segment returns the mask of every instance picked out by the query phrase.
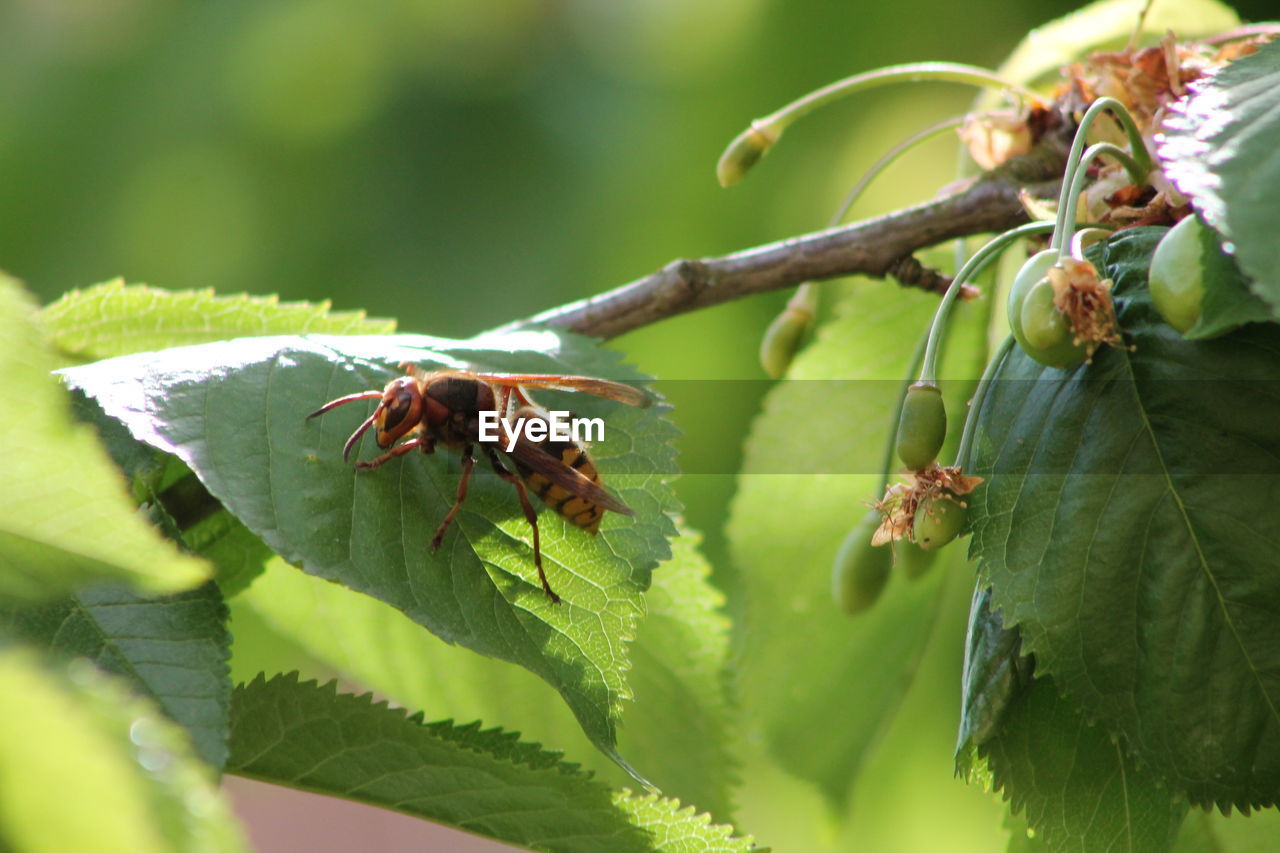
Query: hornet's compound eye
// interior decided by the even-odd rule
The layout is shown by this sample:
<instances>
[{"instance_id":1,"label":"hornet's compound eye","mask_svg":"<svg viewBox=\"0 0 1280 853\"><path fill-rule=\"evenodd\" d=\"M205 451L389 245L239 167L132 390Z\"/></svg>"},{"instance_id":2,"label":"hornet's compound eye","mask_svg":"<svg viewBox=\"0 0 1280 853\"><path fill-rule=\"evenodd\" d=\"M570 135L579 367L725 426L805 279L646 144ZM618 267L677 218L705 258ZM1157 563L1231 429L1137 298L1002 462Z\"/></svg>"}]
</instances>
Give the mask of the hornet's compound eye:
<instances>
[{"instance_id":1,"label":"hornet's compound eye","mask_svg":"<svg viewBox=\"0 0 1280 853\"><path fill-rule=\"evenodd\" d=\"M377 418L377 439L379 446L387 447L416 427L420 418L421 402L420 394L412 381L399 380L391 384L386 390L381 404L382 408Z\"/></svg>"},{"instance_id":2,"label":"hornet's compound eye","mask_svg":"<svg viewBox=\"0 0 1280 853\"><path fill-rule=\"evenodd\" d=\"M389 401L385 409L382 428L387 431L392 431L403 422L413 407L415 395L410 389L402 388L395 393L394 398Z\"/></svg>"}]
</instances>

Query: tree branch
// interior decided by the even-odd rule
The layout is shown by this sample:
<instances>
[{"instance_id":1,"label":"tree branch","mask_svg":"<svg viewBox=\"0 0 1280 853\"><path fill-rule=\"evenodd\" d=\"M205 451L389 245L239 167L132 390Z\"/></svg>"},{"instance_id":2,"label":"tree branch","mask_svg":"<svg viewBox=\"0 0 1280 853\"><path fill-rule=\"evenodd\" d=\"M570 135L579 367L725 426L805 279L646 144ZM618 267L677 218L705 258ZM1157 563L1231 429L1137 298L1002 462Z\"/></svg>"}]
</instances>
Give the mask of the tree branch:
<instances>
[{"instance_id":1,"label":"tree branch","mask_svg":"<svg viewBox=\"0 0 1280 853\"><path fill-rule=\"evenodd\" d=\"M856 274L881 277L898 268L917 251L959 237L1003 231L1028 221L1017 194L1024 187L1038 197L1055 197L1065 161L1065 150L1057 134L1050 134L1032 153L1014 158L958 193L870 220L797 237L719 257L676 260L652 274L615 289L511 323L505 330L542 325L608 339L669 317L750 295L819 280Z\"/></svg>"}]
</instances>

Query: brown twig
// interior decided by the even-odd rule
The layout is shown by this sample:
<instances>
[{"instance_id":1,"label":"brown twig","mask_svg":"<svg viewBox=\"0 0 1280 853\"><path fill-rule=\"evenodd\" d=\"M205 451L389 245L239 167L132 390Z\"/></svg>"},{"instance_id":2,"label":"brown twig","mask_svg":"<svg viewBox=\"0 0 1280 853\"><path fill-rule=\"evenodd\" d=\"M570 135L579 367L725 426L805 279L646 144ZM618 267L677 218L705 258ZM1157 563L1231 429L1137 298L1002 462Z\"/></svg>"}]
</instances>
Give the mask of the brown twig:
<instances>
[{"instance_id":1,"label":"brown twig","mask_svg":"<svg viewBox=\"0 0 1280 853\"><path fill-rule=\"evenodd\" d=\"M808 282L855 274L882 277L896 269L916 251L960 237L1006 230L1027 221L1017 193L1025 187L1038 197L1055 197L1065 158L1065 145L1053 134L1028 154L1013 159L951 195L867 221L793 238L715 258L677 260L650 275L617 288L510 324L505 330L542 325L608 339L672 316L751 295Z\"/></svg>"}]
</instances>

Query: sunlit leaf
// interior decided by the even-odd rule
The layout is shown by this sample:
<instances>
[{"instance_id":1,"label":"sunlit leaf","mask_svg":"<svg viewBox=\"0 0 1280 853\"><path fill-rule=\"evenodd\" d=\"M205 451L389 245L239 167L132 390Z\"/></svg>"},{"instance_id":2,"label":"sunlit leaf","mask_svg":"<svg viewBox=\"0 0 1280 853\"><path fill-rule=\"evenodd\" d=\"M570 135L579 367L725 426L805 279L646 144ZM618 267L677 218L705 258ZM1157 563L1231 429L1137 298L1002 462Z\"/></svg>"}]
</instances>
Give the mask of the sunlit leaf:
<instances>
[{"instance_id":1,"label":"sunlit leaf","mask_svg":"<svg viewBox=\"0 0 1280 853\"><path fill-rule=\"evenodd\" d=\"M69 292L40 311L41 319L51 335L51 343L65 354L81 361L241 337L283 334L389 334L395 331L395 320L367 317L360 311L332 312L329 302L280 302L277 296L216 295L212 289L174 291L142 284L127 285L121 278Z\"/></svg>"},{"instance_id":2,"label":"sunlit leaf","mask_svg":"<svg viewBox=\"0 0 1280 853\"><path fill-rule=\"evenodd\" d=\"M520 731L524 738L551 744L616 784L627 782L620 770L594 753L574 718L546 684L527 671L444 644L425 634L409 619L372 598L354 596L342 588L301 574L275 560L234 607L248 606L281 633L349 679L407 707L421 708L431 716L489 720ZM727 753L735 731L724 695L723 670L728 658L727 623L720 611L721 597L706 580L709 568L696 549L696 536L687 533L672 542L673 557L656 571L647 598L649 616L641 623L632 651L633 668L627 675L637 700L625 706L618 746L640 772L665 792L725 820L730 815L729 790L734 780L734 766Z\"/></svg>"},{"instance_id":3,"label":"sunlit leaf","mask_svg":"<svg viewBox=\"0 0 1280 853\"><path fill-rule=\"evenodd\" d=\"M45 668L29 650L0 645L0 753L0 848L28 853L61 853L92 850L96 853L167 853L174 850L235 851L245 849L229 809L221 798L208 768L193 756L184 734L143 699L130 696L126 688L81 660L61 669Z\"/></svg>"},{"instance_id":4,"label":"sunlit leaf","mask_svg":"<svg viewBox=\"0 0 1280 853\"><path fill-rule=\"evenodd\" d=\"M115 580L152 592L165 592L194 586L210 576L206 564L178 552L138 516L119 475L89 429L74 423L65 393L48 373L58 365L32 316L33 306L14 280L0 277L0 332L6 343L0 350L0 441L5 449L0 488L0 594L30 598L64 595L85 582Z\"/></svg>"},{"instance_id":5,"label":"sunlit leaf","mask_svg":"<svg viewBox=\"0 0 1280 853\"><path fill-rule=\"evenodd\" d=\"M1119 317L1129 349L1105 349L1090 364L1068 372L1041 367L1015 349L1001 365L982 412L971 469L988 480L972 499L973 548L1006 627L1018 626L1024 651L1035 655L1037 672L1051 676L1063 694L1108 728L1194 802L1249 807L1275 803L1280 789L1280 514L1270 510L1280 501L1280 327L1257 323L1212 341L1187 341L1160 320L1150 303L1144 277L1159 229L1133 229L1102 245L1099 264L1115 282Z\"/></svg>"},{"instance_id":6,"label":"sunlit leaf","mask_svg":"<svg viewBox=\"0 0 1280 853\"><path fill-rule=\"evenodd\" d=\"M250 338L119 358L67 370L65 375L140 439L179 457L199 475L206 488L281 556L308 572L386 601L445 640L527 667L559 690L594 743L617 760L615 726L621 701L630 695L624 676L651 569L667 556L675 502L666 480L674 473L673 427L661 418L664 405L642 410L580 394L539 394L544 405L607 418L605 437L592 450L604 480L637 512L635 518L609 512L596 538L547 511L540 515L543 557L551 584L565 601L557 606L542 593L533 564L529 529L512 488L478 464L466 502L438 554L428 546L437 525L454 501L460 462L448 453L411 454L373 471L358 471L342 460L342 443L373 406L350 404L309 422L304 416L328 400L356 391L382 388L400 361L505 372L580 373L635 380L641 377L586 340L543 331L456 342L415 336Z\"/></svg>"},{"instance_id":7,"label":"sunlit leaf","mask_svg":"<svg viewBox=\"0 0 1280 853\"><path fill-rule=\"evenodd\" d=\"M266 680L259 679L234 691L230 771L248 777L361 801L444 823L476 834L541 850L610 853L630 851L746 851L752 843L673 800L612 791L558 756L497 729L482 730L478 723L459 727L449 722L428 723L365 696L340 695L333 684L299 683L295 675Z\"/></svg>"},{"instance_id":8,"label":"sunlit leaf","mask_svg":"<svg viewBox=\"0 0 1280 853\"><path fill-rule=\"evenodd\" d=\"M1280 313L1280 242L1275 239L1274 225L1280 218L1280 199L1275 190L1280 184L1280 44L1274 41L1259 48L1255 54L1237 60L1191 84L1192 94L1173 104L1158 151L1168 176L1191 200L1207 222L1224 236L1244 273L1252 280L1253 291Z\"/></svg>"},{"instance_id":9,"label":"sunlit leaf","mask_svg":"<svg viewBox=\"0 0 1280 853\"><path fill-rule=\"evenodd\" d=\"M226 609L215 585L207 584L197 590L145 600L122 588L98 586L83 590L70 599L30 607L0 606L0 628L7 634L45 648L61 656L87 658L104 670L123 677L135 690L153 699L166 714L186 729L202 758L217 769L226 761L227 717L231 685L226 673L231 639L225 627Z\"/></svg>"}]
</instances>

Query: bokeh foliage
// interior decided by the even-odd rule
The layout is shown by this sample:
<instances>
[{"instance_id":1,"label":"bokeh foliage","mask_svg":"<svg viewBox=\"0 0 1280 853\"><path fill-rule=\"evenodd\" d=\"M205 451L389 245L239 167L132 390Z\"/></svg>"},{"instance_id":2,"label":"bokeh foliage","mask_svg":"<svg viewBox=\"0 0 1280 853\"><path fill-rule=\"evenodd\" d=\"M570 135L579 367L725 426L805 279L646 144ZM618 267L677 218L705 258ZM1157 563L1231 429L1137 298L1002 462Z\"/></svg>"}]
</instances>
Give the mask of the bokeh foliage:
<instances>
[{"instance_id":1,"label":"bokeh foliage","mask_svg":"<svg viewBox=\"0 0 1280 853\"><path fill-rule=\"evenodd\" d=\"M728 251L814 228L824 221L850 179L902 134L963 108L968 95L947 89L878 95L793 133L767 169L730 194L716 188L711 169L721 144L749 118L830 79L879 64L933 58L995 64L1026 29L1075 5L979 2L947 6L932 0L862 7L811 0L590 3L519 0L472 4L412 0L197 4L126 0L105 4L20 0L0 7L0 261L45 300L116 273L162 286L333 300L336 307L400 318L402 330L461 337L524 314L624 282L677 256ZM685 452L705 474L685 478L676 485L724 587L738 588L720 529L747 425L765 387L736 384L711 407L671 392ZM755 340L783 297L774 295L634 333L621 345L642 369L667 379L757 378ZM910 844L922 773L948 764L907 747L878 791L855 794L862 834L890 847ZM957 697L950 657L939 651L917 686L881 754L912 741L911 730L950 732ZM819 796L760 763L749 765L748 805L781 827L797 815L822 816ZM945 154L896 168L856 212L865 214L925 198L952 176ZM999 834L995 809L981 820L957 824L952 849L987 849Z\"/></svg>"}]
</instances>

